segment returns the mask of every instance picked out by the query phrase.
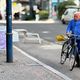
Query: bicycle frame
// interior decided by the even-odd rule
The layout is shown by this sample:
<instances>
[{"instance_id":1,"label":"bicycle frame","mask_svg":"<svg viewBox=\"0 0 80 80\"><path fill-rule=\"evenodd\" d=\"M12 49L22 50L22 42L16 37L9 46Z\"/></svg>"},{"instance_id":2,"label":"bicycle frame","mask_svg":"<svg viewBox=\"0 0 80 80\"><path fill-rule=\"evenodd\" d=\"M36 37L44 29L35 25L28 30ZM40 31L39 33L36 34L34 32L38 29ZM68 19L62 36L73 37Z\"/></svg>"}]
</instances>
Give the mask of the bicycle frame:
<instances>
[{"instance_id":1,"label":"bicycle frame","mask_svg":"<svg viewBox=\"0 0 80 80\"><path fill-rule=\"evenodd\" d=\"M69 58L70 66L70 71L72 71L74 67L76 59L76 57L78 53L77 39L79 36L72 34L69 36L68 35L68 40L65 41L63 45L61 55L61 59L60 63L63 64L65 64L63 63L67 60L65 59ZM73 59L73 63L71 65L71 60ZM79 37L79 39L80 39L80 38ZM68 57L68 56L69 56L70 57ZM72 57L73 57L74 58L72 58Z\"/></svg>"},{"instance_id":2,"label":"bicycle frame","mask_svg":"<svg viewBox=\"0 0 80 80\"><path fill-rule=\"evenodd\" d=\"M79 51L78 52L77 40L80 39L80 36L72 34L71 34L70 38L73 40L71 40L72 44L72 47L75 47L77 50L77 54Z\"/></svg>"}]
</instances>

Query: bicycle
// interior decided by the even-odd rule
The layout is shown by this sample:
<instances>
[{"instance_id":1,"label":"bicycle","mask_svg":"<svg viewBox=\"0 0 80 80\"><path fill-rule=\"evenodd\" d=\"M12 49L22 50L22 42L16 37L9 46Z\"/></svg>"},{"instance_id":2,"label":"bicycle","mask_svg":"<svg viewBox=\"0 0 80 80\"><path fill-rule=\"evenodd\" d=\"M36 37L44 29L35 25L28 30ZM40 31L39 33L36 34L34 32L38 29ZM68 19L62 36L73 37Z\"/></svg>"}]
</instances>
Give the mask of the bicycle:
<instances>
[{"instance_id":1,"label":"bicycle","mask_svg":"<svg viewBox=\"0 0 80 80\"><path fill-rule=\"evenodd\" d=\"M63 64L64 64L67 59L69 58L69 61L70 71L72 71L75 65L76 59L77 54L78 56L78 51L77 42L76 41L78 36L73 34L72 33L69 37L68 35L68 39L64 42L62 47L61 54L60 63ZM72 41L73 39L73 43Z\"/></svg>"}]
</instances>

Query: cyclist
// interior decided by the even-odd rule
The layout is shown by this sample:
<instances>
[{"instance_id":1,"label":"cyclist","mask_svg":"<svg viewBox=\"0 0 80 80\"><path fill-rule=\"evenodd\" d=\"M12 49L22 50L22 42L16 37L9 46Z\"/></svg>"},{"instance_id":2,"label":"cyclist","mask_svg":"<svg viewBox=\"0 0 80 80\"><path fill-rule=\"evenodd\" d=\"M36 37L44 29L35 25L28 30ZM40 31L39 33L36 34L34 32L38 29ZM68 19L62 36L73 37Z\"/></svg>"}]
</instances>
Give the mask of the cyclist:
<instances>
[{"instance_id":1,"label":"cyclist","mask_svg":"<svg viewBox=\"0 0 80 80\"><path fill-rule=\"evenodd\" d=\"M73 19L70 21L66 30L66 33L67 35L72 34L80 36L80 12L76 12L75 14L74 12L74 19ZM80 40L78 38L77 40L78 52L79 50L78 54L80 54ZM79 67L80 65L79 60L79 56L77 54L76 59L76 64L77 62L76 66Z\"/></svg>"}]
</instances>

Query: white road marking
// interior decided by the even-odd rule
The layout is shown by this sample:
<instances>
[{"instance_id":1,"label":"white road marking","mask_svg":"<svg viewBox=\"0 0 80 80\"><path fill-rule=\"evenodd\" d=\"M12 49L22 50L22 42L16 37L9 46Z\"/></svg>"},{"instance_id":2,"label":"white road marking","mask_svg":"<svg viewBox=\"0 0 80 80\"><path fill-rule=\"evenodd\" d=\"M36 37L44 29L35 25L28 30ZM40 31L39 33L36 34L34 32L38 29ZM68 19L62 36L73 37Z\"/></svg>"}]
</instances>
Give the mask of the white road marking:
<instances>
[{"instance_id":1,"label":"white road marking","mask_svg":"<svg viewBox=\"0 0 80 80\"><path fill-rule=\"evenodd\" d=\"M42 31L42 33L51 33L48 31Z\"/></svg>"},{"instance_id":2,"label":"white road marking","mask_svg":"<svg viewBox=\"0 0 80 80\"><path fill-rule=\"evenodd\" d=\"M35 58L31 56L30 55L19 48L15 46L13 46L14 48L27 57L38 63L47 69L51 71L59 76L65 80L73 80L71 79L65 75L53 68L47 65Z\"/></svg>"},{"instance_id":3,"label":"white road marking","mask_svg":"<svg viewBox=\"0 0 80 80\"><path fill-rule=\"evenodd\" d=\"M51 44L47 45L41 45L40 47L43 49L61 49L63 47L60 45L54 44Z\"/></svg>"}]
</instances>

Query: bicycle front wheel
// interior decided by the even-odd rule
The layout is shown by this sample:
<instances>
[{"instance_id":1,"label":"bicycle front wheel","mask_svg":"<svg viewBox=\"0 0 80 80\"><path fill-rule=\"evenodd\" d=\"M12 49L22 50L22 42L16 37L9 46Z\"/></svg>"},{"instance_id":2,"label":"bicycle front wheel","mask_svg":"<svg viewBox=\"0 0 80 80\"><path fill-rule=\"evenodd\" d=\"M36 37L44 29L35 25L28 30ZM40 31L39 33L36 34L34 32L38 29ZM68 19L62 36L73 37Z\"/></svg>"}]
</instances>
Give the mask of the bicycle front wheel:
<instances>
[{"instance_id":1,"label":"bicycle front wheel","mask_svg":"<svg viewBox=\"0 0 80 80\"><path fill-rule=\"evenodd\" d=\"M63 64L64 64L68 56L67 57L69 49L68 46L69 48L68 43L68 41L67 41L63 44L62 48L61 53L60 63Z\"/></svg>"},{"instance_id":2,"label":"bicycle front wheel","mask_svg":"<svg viewBox=\"0 0 80 80\"><path fill-rule=\"evenodd\" d=\"M69 57L69 63L70 71L72 71L74 67L75 63L75 56L72 54L70 54Z\"/></svg>"},{"instance_id":3,"label":"bicycle front wheel","mask_svg":"<svg viewBox=\"0 0 80 80\"><path fill-rule=\"evenodd\" d=\"M76 60L75 60L77 53L77 48L75 47L73 47L70 54L69 55L69 61L70 71L72 71L75 65Z\"/></svg>"}]
</instances>

